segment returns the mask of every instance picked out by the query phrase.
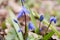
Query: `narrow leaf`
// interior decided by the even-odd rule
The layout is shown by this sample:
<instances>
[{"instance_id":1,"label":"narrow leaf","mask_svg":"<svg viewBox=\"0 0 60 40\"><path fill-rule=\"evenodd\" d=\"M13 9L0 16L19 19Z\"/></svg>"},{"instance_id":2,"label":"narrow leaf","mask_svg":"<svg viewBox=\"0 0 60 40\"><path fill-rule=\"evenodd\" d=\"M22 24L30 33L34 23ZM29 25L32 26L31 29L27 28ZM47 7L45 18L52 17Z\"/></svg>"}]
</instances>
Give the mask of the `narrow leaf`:
<instances>
[{"instance_id":1,"label":"narrow leaf","mask_svg":"<svg viewBox=\"0 0 60 40\"><path fill-rule=\"evenodd\" d=\"M31 10L30 9L30 14L31 20L35 27L35 33L38 33L39 31L39 30L36 23L35 19Z\"/></svg>"}]
</instances>

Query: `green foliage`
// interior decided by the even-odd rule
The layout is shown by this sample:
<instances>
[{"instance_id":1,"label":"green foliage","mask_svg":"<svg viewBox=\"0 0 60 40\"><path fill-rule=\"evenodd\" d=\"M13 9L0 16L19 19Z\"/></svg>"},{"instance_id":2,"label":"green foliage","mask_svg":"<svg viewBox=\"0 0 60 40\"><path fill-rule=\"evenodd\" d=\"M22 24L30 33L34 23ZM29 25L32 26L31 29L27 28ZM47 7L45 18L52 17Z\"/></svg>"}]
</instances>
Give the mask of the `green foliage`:
<instances>
[{"instance_id":1,"label":"green foliage","mask_svg":"<svg viewBox=\"0 0 60 40\"><path fill-rule=\"evenodd\" d=\"M52 30L51 32L44 36L43 39L44 40L48 40L49 39L53 36L54 32Z\"/></svg>"},{"instance_id":2,"label":"green foliage","mask_svg":"<svg viewBox=\"0 0 60 40\"><path fill-rule=\"evenodd\" d=\"M57 15L56 16L57 20L57 24L55 25L60 26L60 11L57 11Z\"/></svg>"},{"instance_id":3,"label":"green foliage","mask_svg":"<svg viewBox=\"0 0 60 40\"><path fill-rule=\"evenodd\" d=\"M51 30L60 38L60 33L56 28L54 25L50 25ZM49 25L49 24L46 20L45 18L43 21L43 22L45 25ZM37 17L39 18L39 15L36 13L36 15L38 15Z\"/></svg>"},{"instance_id":4,"label":"green foliage","mask_svg":"<svg viewBox=\"0 0 60 40\"><path fill-rule=\"evenodd\" d=\"M60 0L58 0L57 1L60 5Z\"/></svg>"},{"instance_id":5,"label":"green foliage","mask_svg":"<svg viewBox=\"0 0 60 40\"><path fill-rule=\"evenodd\" d=\"M9 12L10 20L12 23L13 27L16 32L16 34L18 38L18 40L23 40L23 36L21 32L19 32L17 31L21 29L20 28L19 24L14 22L14 19L17 20L15 16L11 10L9 8ZM10 35L10 37L11 37L11 36Z\"/></svg>"},{"instance_id":6,"label":"green foliage","mask_svg":"<svg viewBox=\"0 0 60 40\"><path fill-rule=\"evenodd\" d=\"M33 23L35 27L35 33L39 33L39 30L36 23L36 19L35 19L31 10L30 11L30 16L31 20Z\"/></svg>"},{"instance_id":7,"label":"green foliage","mask_svg":"<svg viewBox=\"0 0 60 40\"><path fill-rule=\"evenodd\" d=\"M28 40L37 40L42 39L42 36L36 34L36 33L31 32L27 33L30 34L28 36ZM36 37L35 38L35 36L36 36Z\"/></svg>"},{"instance_id":8,"label":"green foliage","mask_svg":"<svg viewBox=\"0 0 60 40\"><path fill-rule=\"evenodd\" d=\"M13 27L11 27L8 34L7 35L5 39L8 40L18 40L18 38L16 32Z\"/></svg>"},{"instance_id":9,"label":"green foliage","mask_svg":"<svg viewBox=\"0 0 60 40\"><path fill-rule=\"evenodd\" d=\"M2 24L2 29L5 30L6 28L6 24L5 20Z\"/></svg>"}]
</instances>

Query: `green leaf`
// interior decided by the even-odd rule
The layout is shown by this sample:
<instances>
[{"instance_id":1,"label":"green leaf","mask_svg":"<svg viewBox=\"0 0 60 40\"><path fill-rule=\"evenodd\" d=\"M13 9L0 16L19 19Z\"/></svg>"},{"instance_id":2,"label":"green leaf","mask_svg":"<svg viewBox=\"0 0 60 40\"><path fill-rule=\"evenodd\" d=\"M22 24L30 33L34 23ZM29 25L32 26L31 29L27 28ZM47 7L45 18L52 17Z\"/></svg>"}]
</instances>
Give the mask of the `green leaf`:
<instances>
[{"instance_id":1,"label":"green leaf","mask_svg":"<svg viewBox=\"0 0 60 40\"><path fill-rule=\"evenodd\" d=\"M2 29L5 30L6 28L5 20L2 24Z\"/></svg>"},{"instance_id":2,"label":"green leaf","mask_svg":"<svg viewBox=\"0 0 60 40\"><path fill-rule=\"evenodd\" d=\"M25 31L26 31L24 36L25 40L26 40L26 39L28 36L28 26L26 25Z\"/></svg>"},{"instance_id":3,"label":"green leaf","mask_svg":"<svg viewBox=\"0 0 60 40\"><path fill-rule=\"evenodd\" d=\"M38 40L42 38L42 36L38 35L37 34L32 32L28 32L29 36L28 34L28 40Z\"/></svg>"},{"instance_id":4,"label":"green leaf","mask_svg":"<svg viewBox=\"0 0 60 40\"><path fill-rule=\"evenodd\" d=\"M12 9L8 9L9 11L10 21L11 21L16 32L19 39L19 40L23 40L23 37L22 32L18 32L19 29L20 31L20 25L17 23L13 21L16 20L18 22L17 18L15 16L11 10Z\"/></svg>"},{"instance_id":5,"label":"green leaf","mask_svg":"<svg viewBox=\"0 0 60 40\"><path fill-rule=\"evenodd\" d=\"M60 38L60 32L58 32L58 31L54 25L51 25L50 27L53 32ZM43 21L43 22L45 25L49 25L49 24L48 20L47 22L45 18ZM36 15L38 15L37 12ZM38 18L40 17L38 16L37 16Z\"/></svg>"},{"instance_id":6,"label":"green leaf","mask_svg":"<svg viewBox=\"0 0 60 40\"><path fill-rule=\"evenodd\" d=\"M60 32L58 32L58 31L54 25L51 25L50 27L53 32L60 38ZM45 20L43 20L43 22L45 25L49 25L49 23Z\"/></svg>"},{"instance_id":7,"label":"green leaf","mask_svg":"<svg viewBox=\"0 0 60 40\"><path fill-rule=\"evenodd\" d=\"M54 33L52 30L51 32L44 36L43 39L43 40L47 40L51 38Z\"/></svg>"},{"instance_id":8,"label":"green leaf","mask_svg":"<svg viewBox=\"0 0 60 40\"><path fill-rule=\"evenodd\" d=\"M58 0L57 1L60 5L60 0Z\"/></svg>"},{"instance_id":9,"label":"green leaf","mask_svg":"<svg viewBox=\"0 0 60 40\"><path fill-rule=\"evenodd\" d=\"M17 35L13 27L11 27L6 37L4 38L7 40L16 40L14 39L18 40Z\"/></svg>"},{"instance_id":10,"label":"green leaf","mask_svg":"<svg viewBox=\"0 0 60 40\"><path fill-rule=\"evenodd\" d=\"M37 26L35 19L31 10L30 9L30 14L31 20L35 27L35 33L39 33L39 28Z\"/></svg>"}]
</instances>

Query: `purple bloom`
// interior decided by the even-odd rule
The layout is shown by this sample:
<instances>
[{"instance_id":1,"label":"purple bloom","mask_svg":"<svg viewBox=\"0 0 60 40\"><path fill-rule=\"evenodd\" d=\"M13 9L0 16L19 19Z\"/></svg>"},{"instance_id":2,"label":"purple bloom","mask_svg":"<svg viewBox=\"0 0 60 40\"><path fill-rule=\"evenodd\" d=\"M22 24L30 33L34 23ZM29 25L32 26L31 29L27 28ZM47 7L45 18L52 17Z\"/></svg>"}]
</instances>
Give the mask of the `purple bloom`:
<instances>
[{"instance_id":1,"label":"purple bloom","mask_svg":"<svg viewBox=\"0 0 60 40\"><path fill-rule=\"evenodd\" d=\"M30 14L29 10L26 10L28 9L24 6L22 6L23 10L26 14Z\"/></svg>"},{"instance_id":2,"label":"purple bloom","mask_svg":"<svg viewBox=\"0 0 60 40\"><path fill-rule=\"evenodd\" d=\"M19 29L18 32L22 32L23 31Z\"/></svg>"},{"instance_id":3,"label":"purple bloom","mask_svg":"<svg viewBox=\"0 0 60 40\"><path fill-rule=\"evenodd\" d=\"M19 13L17 17L18 19L22 17L21 16L25 13L26 14L30 14L30 12L25 8L27 7L22 6L22 9Z\"/></svg>"},{"instance_id":4,"label":"purple bloom","mask_svg":"<svg viewBox=\"0 0 60 40\"><path fill-rule=\"evenodd\" d=\"M14 22L17 23L18 23L18 21L14 19Z\"/></svg>"},{"instance_id":5,"label":"purple bloom","mask_svg":"<svg viewBox=\"0 0 60 40\"><path fill-rule=\"evenodd\" d=\"M55 17L51 17L50 20L50 24L52 22L56 23L56 18Z\"/></svg>"},{"instance_id":6,"label":"purple bloom","mask_svg":"<svg viewBox=\"0 0 60 40\"><path fill-rule=\"evenodd\" d=\"M40 31L42 31L42 28L40 28Z\"/></svg>"},{"instance_id":7,"label":"purple bloom","mask_svg":"<svg viewBox=\"0 0 60 40\"><path fill-rule=\"evenodd\" d=\"M56 17L54 20L54 23L56 23Z\"/></svg>"},{"instance_id":8,"label":"purple bloom","mask_svg":"<svg viewBox=\"0 0 60 40\"><path fill-rule=\"evenodd\" d=\"M23 16L24 11L22 10L21 10L18 15L17 17L18 19L21 18L22 14Z\"/></svg>"},{"instance_id":9,"label":"purple bloom","mask_svg":"<svg viewBox=\"0 0 60 40\"><path fill-rule=\"evenodd\" d=\"M40 15L40 19L38 19L42 22L44 18L44 16L42 15Z\"/></svg>"},{"instance_id":10,"label":"purple bloom","mask_svg":"<svg viewBox=\"0 0 60 40\"><path fill-rule=\"evenodd\" d=\"M28 24L28 29L30 30L34 30L35 28L34 24L31 22Z\"/></svg>"},{"instance_id":11,"label":"purple bloom","mask_svg":"<svg viewBox=\"0 0 60 40\"><path fill-rule=\"evenodd\" d=\"M23 2L25 2L25 0L20 0Z\"/></svg>"}]
</instances>

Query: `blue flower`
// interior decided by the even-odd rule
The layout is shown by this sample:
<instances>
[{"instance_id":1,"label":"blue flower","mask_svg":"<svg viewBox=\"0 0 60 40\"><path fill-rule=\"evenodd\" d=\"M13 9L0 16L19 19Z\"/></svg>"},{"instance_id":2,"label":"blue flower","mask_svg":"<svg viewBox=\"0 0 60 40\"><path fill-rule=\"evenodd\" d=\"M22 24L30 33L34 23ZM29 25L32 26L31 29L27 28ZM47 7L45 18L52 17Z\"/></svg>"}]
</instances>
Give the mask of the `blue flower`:
<instances>
[{"instance_id":1,"label":"blue flower","mask_svg":"<svg viewBox=\"0 0 60 40\"><path fill-rule=\"evenodd\" d=\"M23 11L27 14L30 14L29 10L26 10L28 9L24 6L22 6Z\"/></svg>"},{"instance_id":2,"label":"blue flower","mask_svg":"<svg viewBox=\"0 0 60 40\"><path fill-rule=\"evenodd\" d=\"M18 19L21 18L22 14L23 16L24 11L22 10L21 10L18 15L17 17Z\"/></svg>"},{"instance_id":3,"label":"blue flower","mask_svg":"<svg viewBox=\"0 0 60 40\"><path fill-rule=\"evenodd\" d=\"M22 17L21 16L25 13L26 14L30 14L30 12L25 8L27 7L22 6L22 9L19 13L17 17L18 19Z\"/></svg>"},{"instance_id":4,"label":"blue flower","mask_svg":"<svg viewBox=\"0 0 60 40\"><path fill-rule=\"evenodd\" d=\"M56 22L56 18L52 16L50 19L50 23L54 22L55 24Z\"/></svg>"},{"instance_id":5,"label":"blue flower","mask_svg":"<svg viewBox=\"0 0 60 40\"><path fill-rule=\"evenodd\" d=\"M44 16L42 15L40 15L40 19L38 19L42 22L44 18Z\"/></svg>"},{"instance_id":6,"label":"blue flower","mask_svg":"<svg viewBox=\"0 0 60 40\"><path fill-rule=\"evenodd\" d=\"M28 24L28 29L30 30L34 30L35 28L34 24L31 22Z\"/></svg>"},{"instance_id":7,"label":"blue flower","mask_svg":"<svg viewBox=\"0 0 60 40\"><path fill-rule=\"evenodd\" d=\"M56 23L56 17L54 20L54 23Z\"/></svg>"},{"instance_id":8,"label":"blue flower","mask_svg":"<svg viewBox=\"0 0 60 40\"><path fill-rule=\"evenodd\" d=\"M40 31L42 31L42 28L40 28Z\"/></svg>"},{"instance_id":9,"label":"blue flower","mask_svg":"<svg viewBox=\"0 0 60 40\"><path fill-rule=\"evenodd\" d=\"M20 0L23 2L25 2L25 0Z\"/></svg>"},{"instance_id":10,"label":"blue flower","mask_svg":"<svg viewBox=\"0 0 60 40\"><path fill-rule=\"evenodd\" d=\"M14 19L14 22L17 23L18 23L18 21Z\"/></svg>"},{"instance_id":11,"label":"blue flower","mask_svg":"<svg viewBox=\"0 0 60 40\"><path fill-rule=\"evenodd\" d=\"M22 32L23 31L19 29L18 32Z\"/></svg>"}]
</instances>

